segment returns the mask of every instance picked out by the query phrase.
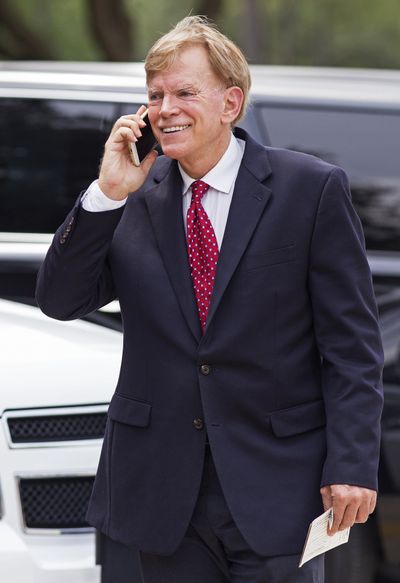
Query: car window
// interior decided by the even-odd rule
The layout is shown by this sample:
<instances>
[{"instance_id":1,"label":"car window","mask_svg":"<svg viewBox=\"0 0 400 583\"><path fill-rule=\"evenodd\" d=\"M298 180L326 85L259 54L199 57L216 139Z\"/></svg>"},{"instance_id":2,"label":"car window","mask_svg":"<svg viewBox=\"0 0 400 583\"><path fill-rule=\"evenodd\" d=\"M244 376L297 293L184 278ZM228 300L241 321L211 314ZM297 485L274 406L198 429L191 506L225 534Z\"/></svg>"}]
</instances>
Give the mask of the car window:
<instances>
[{"instance_id":1,"label":"car window","mask_svg":"<svg viewBox=\"0 0 400 583\"><path fill-rule=\"evenodd\" d=\"M136 113L140 106L142 105L146 105L147 103L147 95L143 95L143 103L139 103L125 104L127 103L120 104L119 112L118 115L130 115Z\"/></svg>"},{"instance_id":2,"label":"car window","mask_svg":"<svg viewBox=\"0 0 400 583\"><path fill-rule=\"evenodd\" d=\"M53 233L64 218L82 189L86 188L97 176L99 163L105 142L115 117L116 108L113 104L82 101L31 99L1 99L1 107L3 113L0 120L0 232Z\"/></svg>"},{"instance_id":3,"label":"car window","mask_svg":"<svg viewBox=\"0 0 400 583\"><path fill-rule=\"evenodd\" d=\"M348 174L350 179L354 204L363 224L368 249L400 251L399 227L400 223L400 165L398 161L400 126L400 113L393 112L348 110L296 107L269 106L260 107L263 122L266 126L270 141L273 146L293 149L313 154L344 168Z\"/></svg>"}]
</instances>

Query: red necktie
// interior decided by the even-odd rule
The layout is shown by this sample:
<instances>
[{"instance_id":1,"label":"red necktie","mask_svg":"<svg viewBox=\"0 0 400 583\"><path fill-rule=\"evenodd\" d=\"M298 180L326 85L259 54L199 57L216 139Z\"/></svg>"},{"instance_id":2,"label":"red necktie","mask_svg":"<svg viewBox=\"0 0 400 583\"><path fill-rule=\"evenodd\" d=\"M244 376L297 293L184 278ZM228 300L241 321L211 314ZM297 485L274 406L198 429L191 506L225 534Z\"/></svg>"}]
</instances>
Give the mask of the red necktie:
<instances>
[{"instance_id":1,"label":"red necktie","mask_svg":"<svg viewBox=\"0 0 400 583\"><path fill-rule=\"evenodd\" d=\"M187 217L187 231L189 262L202 331L204 331L212 293L214 282L218 257L218 246L215 234L211 223L201 203L202 198L209 188L209 185L200 180L196 180L191 186L192 192L191 204L188 210Z\"/></svg>"}]
</instances>

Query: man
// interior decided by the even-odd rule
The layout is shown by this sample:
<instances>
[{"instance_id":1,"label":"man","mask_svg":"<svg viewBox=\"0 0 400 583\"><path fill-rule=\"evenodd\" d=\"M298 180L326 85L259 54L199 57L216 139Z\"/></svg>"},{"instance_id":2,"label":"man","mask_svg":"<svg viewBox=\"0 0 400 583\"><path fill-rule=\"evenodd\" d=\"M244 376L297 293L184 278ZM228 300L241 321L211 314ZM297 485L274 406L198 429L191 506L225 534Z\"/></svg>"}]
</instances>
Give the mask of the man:
<instances>
[{"instance_id":1,"label":"man","mask_svg":"<svg viewBox=\"0 0 400 583\"><path fill-rule=\"evenodd\" d=\"M139 549L145 583L210 583L226 581L280 583L323 582L323 562L320 556L298 569L299 558L309 522L329 506L335 510L332 533L368 518L375 505L382 389L381 380L382 355L375 305L360 223L352 207L345 172L312 156L260 146L242 130L231 130L245 111L250 83L248 65L238 48L201 17L187 17L152 47L146 60L150 122L164 154L158 161L154 151L136 168L130 161L128 143L140 140L143 108L117 121L105 146L99 179L78 202L56 234L38 279L37 301L45 313L59 319L78 318L119 297L124 325L124 348L120 377L111 402L103 449L88 514L89 522L116 541Z\"/></svg>"}]
</instances>

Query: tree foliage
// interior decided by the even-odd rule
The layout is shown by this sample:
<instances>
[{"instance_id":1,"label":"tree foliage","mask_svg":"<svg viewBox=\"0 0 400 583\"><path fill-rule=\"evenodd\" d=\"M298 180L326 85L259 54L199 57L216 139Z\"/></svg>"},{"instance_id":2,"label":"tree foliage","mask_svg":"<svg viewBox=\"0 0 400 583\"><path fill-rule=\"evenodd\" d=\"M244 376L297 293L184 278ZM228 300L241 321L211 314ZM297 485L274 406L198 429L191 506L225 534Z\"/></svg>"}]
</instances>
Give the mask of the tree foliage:
<instances>
[{"instance_id":1,"label":"tree foliage","mask_svg":"<svg viewBox=\"0 0 400 583\"><path fill-rule=\"evenodd\" d=\"M167 31L179 19L190 14L204 14L215 20L219 27L241 46L251 62L278 64L400 68L399 0L302 0L169 0L165 3L158 0L0 0L0 59L111 60L118 61L143 60L147 50L160 34Z\"/></svg>"},{"instance_id":2,"label":"tree foliage","mask_svg":"<svg viewBox=\"0 0 400 583\"><path fill-rule=\"evenodd\" d=\"M106 60L113 61L127 61L134 57L135 51L133 40L135 37L134 30L135 22L128 14L123 0L87 0L88 19L94 38L98 45L104 52Z\"/></svg>"}]
</instances>

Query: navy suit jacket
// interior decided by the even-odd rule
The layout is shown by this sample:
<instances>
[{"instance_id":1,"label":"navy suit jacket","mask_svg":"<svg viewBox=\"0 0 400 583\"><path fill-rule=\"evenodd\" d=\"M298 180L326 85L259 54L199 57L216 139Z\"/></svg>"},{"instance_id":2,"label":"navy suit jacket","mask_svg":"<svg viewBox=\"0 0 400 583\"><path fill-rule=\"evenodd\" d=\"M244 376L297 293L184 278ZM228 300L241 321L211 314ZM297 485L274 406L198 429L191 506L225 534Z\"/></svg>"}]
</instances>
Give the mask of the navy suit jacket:
<instances>
[{"instance_id":1,"label":"navy suit jacket","mask_svg":"<svg viewBox=\"0 0 400 583\"><path fill-rule=\"evenodd\" d=\"M59 319L78 318L119 297L124 325L124 343L121 372L110 406L101 458L88 513L89 522L114 539L152 553L169 554L177 548L189 524L199 491L207 431L224 494L236 523L253 550L265 555L300 553L309 522L322 511L320 486L342 482L376 489L382 395L381 379L382 355L375 303L360 222L352 206L347 179L344 171L309 155L261 146L240 129L235 131L247 144L237 180L218 263L214 289L205 334L201 334L188 263L182 211L182 182L176 162L161 156L143 187L130 197L124 209L100 213L85 212L78 202L56 234L38 279L37 300L44 313ZM205 428L200 430L196 419L204 419Z\"/></svg>"}]
</instances>

